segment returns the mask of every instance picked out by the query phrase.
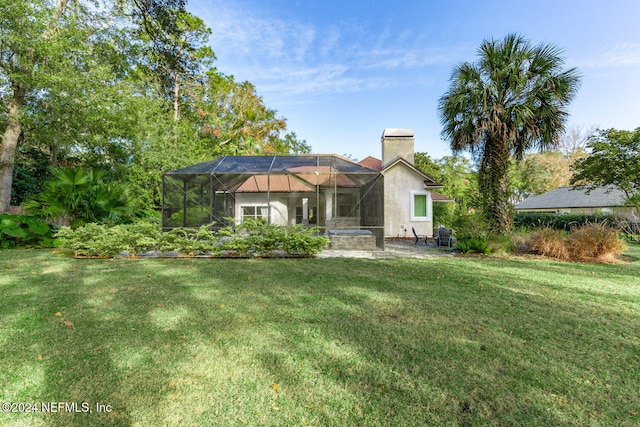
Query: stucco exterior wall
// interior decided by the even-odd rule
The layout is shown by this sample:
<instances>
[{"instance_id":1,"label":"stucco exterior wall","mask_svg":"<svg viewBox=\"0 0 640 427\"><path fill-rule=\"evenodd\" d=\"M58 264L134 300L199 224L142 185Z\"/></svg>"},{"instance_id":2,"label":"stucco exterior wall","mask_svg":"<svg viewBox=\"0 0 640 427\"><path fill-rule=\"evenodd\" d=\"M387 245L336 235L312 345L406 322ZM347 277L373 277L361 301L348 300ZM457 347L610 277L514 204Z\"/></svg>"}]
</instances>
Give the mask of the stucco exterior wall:
<instances>
[{"instance_id":1,"label":"stucco exterior wall","mask_svg":"<svg viewBox=\"0 0 640 427\"><path fill-rule=\"evenodd\" d=\"M383 166L386 165L399 156L412 164L414 163L414 138L400 137L396 138L392 137L387 137L382 139L382 148Z\"/></svg>"},{"instance_id":2,"label":"stucco exterior wall","mask_svg":"<svg viewBox=\"0 0 640 427\"><path fill-rule=\"evenodd\" d=\"M412 237L413 235L411 228L414 227L417 233L422 235L433 236L433 218L432 213L433 209L431 195L425 188L423 179L401 163L384 171L384 204L385 226L385 237ZM413 192L426 192L427 196L427 220L412 220L412 204Z\"/></svg>"},{"instance_id":3,"label":"stucco exterior wall","mask_svg":"<svg viewBox=\"0 0 640 427\"><path fill-rule=\"evenodd\" d=\"M271 223L281 225L296 225L296 208L303 207L303 200L306 199L306 203L308 210L308 219L310 225L324 224L324 197L319 197L314 193L273 193L270 195L271 205ZM236 218L235 218L238 223L242 220L242 206L267 206L267 193L237 193L235 206ZM315 218L311 217L314 213L317 217ZM317 206L320 202L320 207Z\"/></svg>"},{"instance_id":4,"label":"stucco exterior wall","mask_svg":"<svg viewBox=\"0 0 640 427\"><path fill-rule=\"evenodd\" d=\"M288 205L288 196L275 193L270 196L271 210L271 223L281 225L287 225L289 216ZM242 206L268 206L266 193L236 193L235 211L236 223L240 223L242 220Z\"/></svg>"}]
</instances>

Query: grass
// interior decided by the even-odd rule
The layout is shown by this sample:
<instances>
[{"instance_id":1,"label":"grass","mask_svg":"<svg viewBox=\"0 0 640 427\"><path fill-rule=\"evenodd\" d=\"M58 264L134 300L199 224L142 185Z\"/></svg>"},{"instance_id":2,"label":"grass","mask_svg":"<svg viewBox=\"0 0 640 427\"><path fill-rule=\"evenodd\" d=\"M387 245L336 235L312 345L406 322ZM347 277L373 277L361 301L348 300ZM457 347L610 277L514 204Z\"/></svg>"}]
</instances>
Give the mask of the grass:
<instances>
[{"instance_id":1,"label":"grass","mask_svg":"<svg viewBox=\"0 0 640 427\"><path fill-rule=\"evenodd\" d=\"M184 425L257 426L576 425L638 425L640 417L640 246L631 246L628 264L577 264L543 260L443 257L424 259L359 260L355 259L242 260L190 259L86 260L62 258L42 250L0 251L0 393L3 402L67 402L88 403L93 413L0 413L0 426ZM96 412L97 404L110 405L111 412Z\"/></svg>"}]
</instances>

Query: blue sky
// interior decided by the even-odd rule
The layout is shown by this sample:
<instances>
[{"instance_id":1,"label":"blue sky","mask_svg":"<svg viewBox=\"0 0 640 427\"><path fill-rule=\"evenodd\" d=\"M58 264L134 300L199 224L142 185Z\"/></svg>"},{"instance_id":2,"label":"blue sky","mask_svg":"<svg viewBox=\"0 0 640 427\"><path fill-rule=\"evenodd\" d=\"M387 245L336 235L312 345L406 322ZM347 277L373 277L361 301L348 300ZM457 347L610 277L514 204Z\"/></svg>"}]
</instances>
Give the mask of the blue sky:
<instances>
[{"instance_id":1,"label":"blue sky","mask_svg":"<svg viewBox=\"0 0 640 427\"><path fill-rule=\"evenodd\" d=\"M564 51L565 67L578 67L583 77L581 89L571 106L569 127L635 129L640 123L640 0L539 0L532 2L486 0L476 1L396 0L188 0L187 9L203 19L213 32L209 42L217 56L216 67L226 74L234 75L237 81L247 80L254 84L267 105L287 119L288 128L311 145L315 153L348 154L359 160L369 155L380 157L380 137L385 127L406 127L415 129L417 151L423 151L436 158L451 154L448 143L440 138L441 126L437 111L438 100L447 90L452 69L459 63L476 61L477 50L484 39L499 38L514 32L524 35L534 43L553 43Z\"/></svg>"}]
</instances>

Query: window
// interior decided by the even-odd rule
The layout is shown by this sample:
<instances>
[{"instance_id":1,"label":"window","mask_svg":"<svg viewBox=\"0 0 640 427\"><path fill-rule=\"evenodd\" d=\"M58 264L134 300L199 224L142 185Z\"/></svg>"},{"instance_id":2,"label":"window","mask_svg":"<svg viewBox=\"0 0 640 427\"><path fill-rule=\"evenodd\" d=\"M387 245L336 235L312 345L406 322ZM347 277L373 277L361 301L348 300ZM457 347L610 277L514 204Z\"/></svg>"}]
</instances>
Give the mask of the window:
<instances>
[{"instance_id":1,"label":"window","mask_svg":"<svg viewBox=\"0 0 640 427\"><path fill-rule=\"evenodd\" d=\"M430 217L428 210L428 204L429 196L427 192L411 191L411 220L416 221L428 221Z\"/></svg>"},{"instance_id":2,"label":"window","mask_svg":"<svg viewBox=\"0 0 640 427\"><path fill-rule=\"evenodd\" d=\"M267 222L269 210L268 206L241 206L242 216L242 221L249 219L261 219Z\"/></svg>"}]
</instances>

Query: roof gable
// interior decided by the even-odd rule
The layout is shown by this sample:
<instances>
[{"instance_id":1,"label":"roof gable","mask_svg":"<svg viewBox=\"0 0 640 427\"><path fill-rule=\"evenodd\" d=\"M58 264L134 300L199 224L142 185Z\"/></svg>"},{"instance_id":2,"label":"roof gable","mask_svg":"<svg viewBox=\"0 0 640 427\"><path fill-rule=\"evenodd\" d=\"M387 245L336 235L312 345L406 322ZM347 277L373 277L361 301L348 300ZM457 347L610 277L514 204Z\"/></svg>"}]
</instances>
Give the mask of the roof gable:
<instances>
[{"instance_id":1,"label":"roof gable","mask_svg":"<svg viewBox=\"0 0 640 427\"><path fill-rule=\"evenodd\" d=\"M398 165L402 165L404 166L414 173L420 176L424 181L425 187L434 188L442 188L443 185L434 180L423 172L407 161L401 157L397 157L388 164L382 168L381 173L383 173L388 170Z\"/></svg>"}]
</instances>

